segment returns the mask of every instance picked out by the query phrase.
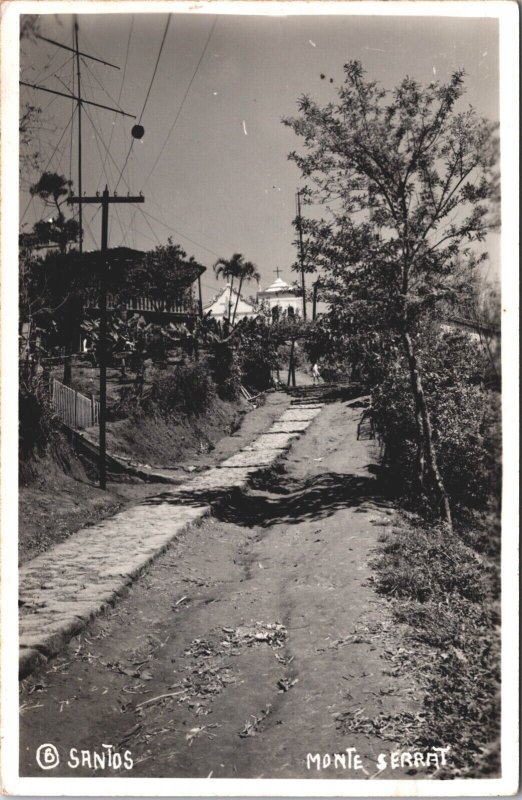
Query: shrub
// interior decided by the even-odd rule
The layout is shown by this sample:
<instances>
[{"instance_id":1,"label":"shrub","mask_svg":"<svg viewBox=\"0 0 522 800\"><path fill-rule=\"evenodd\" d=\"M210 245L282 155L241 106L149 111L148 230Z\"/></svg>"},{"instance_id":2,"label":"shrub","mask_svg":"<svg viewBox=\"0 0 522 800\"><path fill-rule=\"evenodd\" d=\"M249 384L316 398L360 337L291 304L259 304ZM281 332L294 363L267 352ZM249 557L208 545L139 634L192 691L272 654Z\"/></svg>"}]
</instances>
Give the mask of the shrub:
<instances>
[{"instance_id":1,"label":"shrub","mask_svg":"<svg viewBox=\"0 0 522 800\"><path fill-rule=\"evenodd\" d=\"M459 333L443 334L432 329L419 334L417 344L421 363L426 400L430 413L439 467L446 490L454 505L485 508L499 483L498 468L499 459L498 416L492 403L491 393L483 386L484 357L478 346L467 336ZM386 463L396 488L404 495L414 498L418 494L415 484L416 458L416 433L414 409L408 374L404 358L398 356L386 363L386 368L373 373L372 397L378 428L386 443Z\"/></svg>"},{"instance_id":2,"label":"shrub","mask_svg":"<svg viewBox=\"0 0 522 800\"><path fill-rule=\"evenodd\" d=\"M207 367L202 362L194 362L184 364L176 368L175 371L163 377L156 377L153 381L149 396L149 400L157 406L164 414L179 411L188 415L200 413L206 409L215 395L215 386Z\"/></svg>"},{"instance_id":3,"label":"shrub","mask_svg":"<svg viewBox=\"0 0 522 800\"><path fill-rule=\"evenodd\" d=\"M235 349L230 342L221 340L216 337L210 340L207 345L209 355L207 364L213 380L216 385L218 394L221 399L228 400L237 398L239 394L239 388L241 380L241 375L237 353Z\"/></svg>"},{"instance_id":4,"label":"shrub","mask_svg":"<svg viewBox=\"0 0 522 800\"><path fill-rule=\"evenodd\" d=\"M275 336L271 325L262 318L242 321L237 344L237 356L240 367L242 379L249 387L261 390L267 389L271 383L271 371L278 366L278 355ZM279 356L283 354L280 347Z\"/></svg>"},{"instance_id":5,"label":"shrub","mask_svg":"<svg viewBox=\"0 0 522 800\"><path fill-rule=\"evenodd\" d=\"M41 375L26 376L21 373L19 383L19 457L22 462L29 459L34 452L43 452L46 448L53 433L56 429L56 420L51 409L47 385L47 380Z\"/></svg>"}]
</instances>

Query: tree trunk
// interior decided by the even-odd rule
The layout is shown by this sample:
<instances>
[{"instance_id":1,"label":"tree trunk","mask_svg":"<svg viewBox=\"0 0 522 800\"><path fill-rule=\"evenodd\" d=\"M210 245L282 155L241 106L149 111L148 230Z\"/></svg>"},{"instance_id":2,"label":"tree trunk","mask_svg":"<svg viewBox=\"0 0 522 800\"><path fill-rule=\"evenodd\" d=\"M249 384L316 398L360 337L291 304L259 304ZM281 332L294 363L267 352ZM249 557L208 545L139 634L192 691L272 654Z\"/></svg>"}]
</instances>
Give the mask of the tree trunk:
<instances>
[{"instance_id":1,"label":"tree trunk","mask_svg":"<svg viewBox=\"0 0 522 800\"><path fill-rule=\"evenodd\" d=\"M441 475L438 468L435 448L433 442L433 437L430 417L426 402L417 360L410 334L403 330L402 336L408 359L411 383L416 409L416 420L418 425L417 414L420 418L424 442L424 450L423 457L425 454L427 472L435 495L437 499L438 510L443 521L452 529L452 520L450 506Z\"/></svg>"},{"instance_id":2,"label":"tree trunk","mask_svg":"<svg viewBox=\"0 0 522 800\"><path fill-rule=\"evenodd\" d=\"M230 326L232 324L231 317L232 302L233 280L233 276L231 279L229 296L228 311L228 320Z\"/></svg>"},{"instance_id":3,"label":"tree trunk","mask_svg":"<svg viewBox=\"0 0 522 800\"><path fill-rule=\"evenodd\" d=\"M417 470L416 481L418 490L420 493L424 493L424 478L426 465L425 464L425 448L423 427L422 414L417 397L414 391L415 409L415 417L417 441Z\"/></svg>"},{"instance_id":4,"label":"tree trunk","mask_svg":"<svg viewBox=\"0 0 522 800\"><path fill-rule=\"evenodd\" d=\"M241 276L240 280L238 292L234 309L234 311L232 319L232 325L234 325L236 316L237 309L240 297L241 288L242 288L243 279Z\"/></svg>"}]
</instances>

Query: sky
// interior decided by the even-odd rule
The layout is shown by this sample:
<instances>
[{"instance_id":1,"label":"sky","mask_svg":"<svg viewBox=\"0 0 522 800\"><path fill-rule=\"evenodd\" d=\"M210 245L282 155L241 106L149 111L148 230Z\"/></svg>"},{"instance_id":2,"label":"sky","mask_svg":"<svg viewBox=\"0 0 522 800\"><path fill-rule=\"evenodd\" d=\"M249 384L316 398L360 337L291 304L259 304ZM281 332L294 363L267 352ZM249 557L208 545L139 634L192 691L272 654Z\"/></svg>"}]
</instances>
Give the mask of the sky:
<instances>
[{"instance_id":1,"label":"sky","mask_svg":"<svg viewBox=\"0 0 522 800\"><path fill-rule=\"evenodd\" d=\"M145 204L110 206L109 247L126 246L144 250L166 243L168 235L208 269L202 278L204 303L209 301L222 284L214 278L212 264L239 251L259 268L262 289L275 280L277 267L286 281L296 280L291 268L296 256L294 220L296 192L302 183L297 167L288 160L288 153L301 145L294 133L280 122L282 117L296 114L298 97L307 93L322 105L334 99L343 77L343 63L358 58L370 77L390 89L408 75L424 83L447 80L455 69L465 68L467 92L462 105L472 104L481 115L499 120L498 22L493 19L444 17L338 16L263 16L171 14L155 78L151 81L167 23L168 14L78 14L80 50L119 66L119 70L82 58L82 97L141 116L146 135L131 147L133 119L85 105L82 115L83 191L91 195L107 186L113 192L127 157L117 194L145 195ZM21 100L41 105L44 110L35 138L46 168L71 177L77 190L77 118L72 101L21 86ZM64 92L72 91L72 54L44 41L22 40L21 79ZM68 45L72 44L73 18L69 15L39 15L40 34ZM25 174L20 189L21 217L29 227L49 212L26 191L38 174ZM84 206L85 249L99 248L101 215L96 206ZM493 273L498 269L498 237L492 234L487 241ZM244 294L255 293L256 285L251 285Z\"/></svg>"}]
</instances>

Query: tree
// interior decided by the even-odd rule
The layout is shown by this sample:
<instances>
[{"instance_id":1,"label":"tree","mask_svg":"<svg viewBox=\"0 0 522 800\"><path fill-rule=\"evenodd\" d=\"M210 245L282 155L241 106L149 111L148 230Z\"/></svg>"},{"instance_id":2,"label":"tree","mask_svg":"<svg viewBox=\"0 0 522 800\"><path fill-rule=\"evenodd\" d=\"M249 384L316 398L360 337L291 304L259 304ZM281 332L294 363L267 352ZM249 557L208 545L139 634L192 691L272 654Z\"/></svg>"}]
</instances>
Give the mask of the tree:
<instances>
[{"instance_id":1,"label":"tree","mask_svg":"<svg viewBox=\"0 0 522 800\"><path fill-rule=\"evenodd\" d=\"M488 201L492 196L497 155L495 126L471 109L457 111L457 105L464 92L463 71L456 71L446 85L435 81L424 87L407 76L393 92L384 91L376 82L367 80L361 63L353 60L344 66L345 80L338 90L338 101L321 108L308 96L299 98L299 116L282 120L303 139L305 152L289 154L310 184L301 195L323 203L328 209L327 219L305 221L313 262L326 272L325 284L335 313L347 315L350 330L389 337L401 347L408 365L418 447L417 454L419 484L432 495L441 516L451 528L451 510L437 461L431 418L423 387L423 369L415 345L424 320L442 300L446 300L460 290L453 269L458 258L465 258L474 270L487 254L479 254L474 243L483 240L487 229Z\"/></svg>"},{"instance_id":2,"label":"tree","mask_svg":"<svg viewBox=\"0 0 522 800\"><path fill-rule=\"evenodd\" d=\"M239 267L239 285L232 320L232 325L234 325L243 282L253 280L260 281L260 274L257 269L255 264L251 262L243 262Z\"/></svg>"},{"instance_id":3,"label":"tree","mask_svg":"<svg viewBox=\"0 0 522 800\"><path fill-rule=\"evenodd\" d=\"M72 187L72 182L61 175L45 171L30 189L31 195L39 197L47 207L53 209L53 216L35 223L31 233L20 233L20 270L21 310L33 310L28 319L31 328L35 329L34 311L38 309L41 323L43 313L48 314L48 324L56 326L56 313L60 311L60 328L66 332L64 343L66 348L66 357L64 365L64 383L68 385L71 381L71 357L74 347L74 338L79 335L79 321L82 305L81 297L76 290L76 275L67 275L71 271L71 265L66 258L69 246L78 238L79 226L75 219L65 217L62 207ZM35 258L34 251L43 248L48 249L44 259Z\"/></svg>"},{"instance_id":4,"label":"tree","mask_svg":"<svg viewBox=\"0 0 522 800\"><path fill-rule=\"evenodd\" d=\"M232 310L232 295L234 279L238 279L240 283L239 293L240 292L243 281L258 277L257 267L250 262L245 262L243 254L238 253L234 253L230 259L219 258L214 265L216 277L222 276L225 280L230 281L230 288L228 312L228 322L233 325ZM239 297L238 295L234 312L234 319L238 303Z\"/></svg>"},{"instance_id":5,"label":"tree","mask_svg":"<svg viewBox=\"0 0 522 800\"><path fill-rule=\"evenodd\" d=\"M46 220L41 220L35 223L31 236L33 245L56 245L61 254L65 254L69 244L77 240L79 232L79 225L77 221L71 218L66 218L63 212L62 207L72 187L72 182L63 176L56 173L44 172L36 184L30 186L30 195L40 197L46 206L53 209L54 215Z\"/></svg>"},{"instance_id":6,"label":"tree","mask_svg":"<svg viewBox=\"0 0 522 800\"><path fill-rule=\"evenodd\" d=\"M160 245L145 254L144 259L136 259L130 264L122 262L114 267L109 277L110 292L122 299L138 296L144 296L161 304L166 301L170 303L183 301L183 307L187 310L196 305L193 296L192 284L204 269L192 256L189 257L185 251L169 237L166 245Z\"/></svg>"}]
</instances>

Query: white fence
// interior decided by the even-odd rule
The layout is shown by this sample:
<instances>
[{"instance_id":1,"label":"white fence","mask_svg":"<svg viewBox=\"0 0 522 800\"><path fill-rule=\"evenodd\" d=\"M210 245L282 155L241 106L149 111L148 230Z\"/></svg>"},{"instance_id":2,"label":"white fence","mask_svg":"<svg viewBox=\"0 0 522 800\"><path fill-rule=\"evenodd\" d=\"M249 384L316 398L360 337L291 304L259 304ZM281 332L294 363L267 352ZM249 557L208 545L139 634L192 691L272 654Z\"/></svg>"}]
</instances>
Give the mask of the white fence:
<instances>
[{"instance_id":1,"label":"white fence","mask_svg":"<svg viewBox=\"0 0 522 800\"><path fill-rule=\"evenodd\" d=\"M70 427L76 429L89 428L99 422L99 402L80 393L57 380L53 378L51 388L51 403L57 413L65 424Z\"/></svg>"}]
</instances>

